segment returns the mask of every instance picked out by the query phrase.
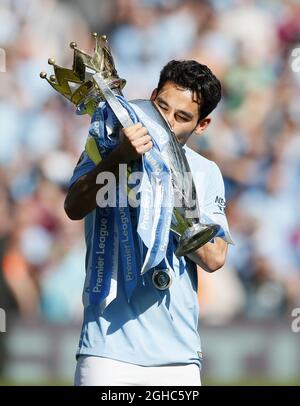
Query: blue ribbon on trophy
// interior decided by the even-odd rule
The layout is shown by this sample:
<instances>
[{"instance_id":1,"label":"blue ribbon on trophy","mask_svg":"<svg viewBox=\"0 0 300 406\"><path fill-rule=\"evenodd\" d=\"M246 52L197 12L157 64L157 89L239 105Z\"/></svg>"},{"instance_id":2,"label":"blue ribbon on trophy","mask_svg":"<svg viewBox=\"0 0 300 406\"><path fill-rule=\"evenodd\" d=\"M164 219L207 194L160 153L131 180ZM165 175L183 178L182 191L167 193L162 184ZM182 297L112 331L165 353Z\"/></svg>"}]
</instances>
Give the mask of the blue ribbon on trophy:
<instances>
[{"instance_id":1,"label":"blue ribbon on trophy","mask_svg":"<svg viewBox=\"0 0 300 406\"><path fill-rule=\"evenodd\" d=\"M170 169L159 154L159 150L167 140L168 135L159 133L159 138L151 127L151 131L154 147L144 155L142 162L143 176L140 188L141 202L139 213L137 214L138 220L137 230L132 226L127 193L125 197L123 188L116 188L116 208L96 208L95 227L95 233L91 276L90 303L101 303L109 293L112 266L112 257L116 255L115 251L119 248L120 264L122 269L125 293L129 301L137 281L136 247L134 243L133 234L137 232L148 250L141 268L141 274L159 265L166 255L169 239L169 233L173 207L173 194ZM94 137L103 158L120 143L118 133L109 132L107 128L107 122L113 123L111 127L115 127L114 114L107 103L103 103L96 110L93 116L89 132L90 136ZM101 234L101 223L106 222L108 230L113 230L115 221L118 227L119 247L113 245L112 233ZM127 111L134 124L140 121L132 107L123 97L117 96L118 100ZM96 276L99 272L99 263L106 264L106 271L100 278ZM102 251L97 250L97 245L100 238L103 246L115 248ZM122 193L122 201L126 203L121 208L119 204L120 198L119 193ZM135 170L140 169L140 165L136 165ZM96 285L96 289L92 288Z\"/></svg>"},{"instance_id":2,"label":"blue ribbon on trophy","mask_svg":"<svg viewBox=\"0 0 300 406\"><path fill-rule=\"evenodd\" d=\"M92 262L91 266L92 268L89 291L90 297L90 304L97 304L105 298L109 294L111 282L111 271L109 276L107 270L113 270L113 255L107 255L108 248L111 252L115 252L118 247L114 246L114 234L109 227L114 226L114 221L113 208L107 207L100 210L98 207L95 211L95 228L92 251L93 250Z\"/></svg>"},{"instance_id":3,"label":"blue ribbon on trophy","mask_svg":"<svg viewBox=\"0 0 300 406\"><path fill-rule=\"evenodd\" d=\"M136 271L136 260L134 247L133 234L127 196L123 192L123 188L117 188L115 198L116 203L115 207L96 207L95 223L94 228L94 245L92 250L91 279L91 286L89 291L91 304L100 304L109 294L113 270L112 264L113 258L120 255L120 263L123 274L125 292L128 299L129 299L135 287L137 278ZM89 132L89 136L94 138L103 160L119 143L119 139L118 135L108 131L108 127L114 128L116 123L116 119L111 110L104 102L96 109L92 118ZM95 276L99 271L98 263L105 263L105 272L101 275L101 279ZM105 221L109 232L99 237L99 233L101 233L101 223ZM97 248L97 242L99 238L106 249L99 251ZM115 227L115 223L117 226L117 238L114 239ZM125 198L125 204L120 207L120 200L124 203ZM109 211L109 215L105 214ZM109 127L108 123L112 124Z\"/></svg>"}]
</instances>

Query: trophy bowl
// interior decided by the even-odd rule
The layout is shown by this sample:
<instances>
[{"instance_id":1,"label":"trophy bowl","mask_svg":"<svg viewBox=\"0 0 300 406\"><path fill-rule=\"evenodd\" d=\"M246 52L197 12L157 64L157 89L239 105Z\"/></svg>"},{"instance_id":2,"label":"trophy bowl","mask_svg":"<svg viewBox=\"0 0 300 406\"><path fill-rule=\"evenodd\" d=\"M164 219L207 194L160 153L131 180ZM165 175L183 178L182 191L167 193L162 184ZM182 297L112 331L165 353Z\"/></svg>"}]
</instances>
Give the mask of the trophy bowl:
<instances>
[{"instance_id":1,"label":"trophy bowl","mask_svg":"<svg viewBox=\"0 0 300 406\"><path fill-rule=\"evenodd\" d=\"M171 225L171 229L175 234L178 238L178 245L174 255L179 256L183 256L188 254L196 250L214 238L220 230L220 226L216 224L203 224L189 221L189 219L183 217L179 212L178 208L174 208L173 213Z\"/></svg>"}]
</instances>

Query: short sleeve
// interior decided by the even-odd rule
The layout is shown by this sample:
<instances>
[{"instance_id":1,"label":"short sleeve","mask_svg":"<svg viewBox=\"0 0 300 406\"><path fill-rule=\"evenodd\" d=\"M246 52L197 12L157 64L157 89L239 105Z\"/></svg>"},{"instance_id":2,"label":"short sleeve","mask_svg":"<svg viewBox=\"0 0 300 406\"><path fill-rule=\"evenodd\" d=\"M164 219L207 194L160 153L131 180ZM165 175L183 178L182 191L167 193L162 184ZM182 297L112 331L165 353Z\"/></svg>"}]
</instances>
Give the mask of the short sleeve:
<instances>
[{"instance_id":1,"label":"short sleeve","mask_svg":"<svg viewBox=\"0 0 300 406\"><path fill-rule=\"evenodd\" d=\"M69 183L69 188L71 188L77 181L80 177L88 173L93 170L96 166L96 165L91 159L87 153L86 151L83 151L75 168L72 176Z\"/></svg>"},{"instance_id":2,"label":"short sleeve","mask_svg":"<svg viewBox=\"0 0 300 406\"><path fill-rule=\"evenodd\" d=\"M212 161L208 172L205 177L205 192L203 201L203 205L200 209L200 216L202 221L205 222L204 220L210 219L213 223L218 224L223 228L224 234L219 236L230 244L234 244L232 239L230 233L225 211L226 206L225 193L224 183L222 175L220 170L218 166Z\"/></svg>"},{"instance_id":3,"label":"short sleeve","mask_svg":"<svg viewBox=\"0 0 300 406\"><path fill-rule=\"evenodd\" d=\"M69 188L71 188L76 181L82 176L92 171L101 160L101 157L97 143L94 137L89 134L85 145L85 149L82 153L76 166L74 170L73 175L69 183Z\"/></svg>"}]
</instances>

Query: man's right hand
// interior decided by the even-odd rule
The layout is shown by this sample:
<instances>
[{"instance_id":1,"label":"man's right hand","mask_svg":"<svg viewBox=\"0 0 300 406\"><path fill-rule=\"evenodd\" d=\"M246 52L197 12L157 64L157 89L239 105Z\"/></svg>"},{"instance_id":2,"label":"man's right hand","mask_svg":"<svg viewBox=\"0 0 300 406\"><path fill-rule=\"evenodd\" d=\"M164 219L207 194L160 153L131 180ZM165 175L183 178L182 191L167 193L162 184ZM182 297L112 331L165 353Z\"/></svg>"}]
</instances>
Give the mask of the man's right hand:
<instances>
[{"instance_id":1,"label":"man's right hand","mask_svg":"<svg viewBox=\"0 0 300 406\"><path fill-rule=\"evenodd\" d=\"M134 125L123 129L122 132L124 138L118 148L121 157L123 162L128 163L133 160L137 159L152 148L153 146L152 140L149 134L147 129L140 123Z\"/></svg>"}]
</instances>

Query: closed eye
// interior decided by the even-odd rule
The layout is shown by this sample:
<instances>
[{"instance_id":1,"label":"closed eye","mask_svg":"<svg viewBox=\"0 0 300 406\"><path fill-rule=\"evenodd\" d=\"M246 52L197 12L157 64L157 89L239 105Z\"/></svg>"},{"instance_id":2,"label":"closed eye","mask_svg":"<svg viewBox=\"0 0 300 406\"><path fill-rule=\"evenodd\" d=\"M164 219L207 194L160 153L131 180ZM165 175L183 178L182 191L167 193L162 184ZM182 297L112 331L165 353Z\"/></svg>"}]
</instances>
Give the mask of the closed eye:
<instances>
[{"instance_id":1,"label":"closed eye","mask_svg":"<svg viewBox=\"0 0 300 406\"><path fill-rule=\"evenodd\" d=\"M185 116L177 115L176 114L177 121L185 122L189 122L191 120Z\"/></svg>"},{"instance_id":2,"label":"closed eye","mask_svg":"<svg viewBox=\"0 0 300 406\"><path fill-rule=\"evenodd\" d=\"M158 102L158 106L163 110L167 111L167 109L168 109L166 105L162 105L159 103Z\"/></svg>"}]
</instances>

